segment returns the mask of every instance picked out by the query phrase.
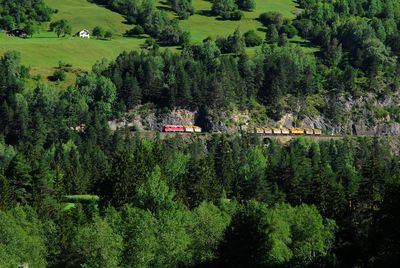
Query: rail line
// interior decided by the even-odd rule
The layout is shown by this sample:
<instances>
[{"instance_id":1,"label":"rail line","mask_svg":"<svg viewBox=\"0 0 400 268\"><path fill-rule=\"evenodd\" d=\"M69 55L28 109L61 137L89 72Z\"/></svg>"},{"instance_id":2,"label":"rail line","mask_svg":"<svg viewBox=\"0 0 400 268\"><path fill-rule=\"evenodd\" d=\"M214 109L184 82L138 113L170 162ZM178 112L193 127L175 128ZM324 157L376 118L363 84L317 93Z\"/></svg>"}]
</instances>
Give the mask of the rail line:
<instances>
[{"instance_id":1,"label":"rail line","mask_svg":"<svg viewBox=\"0 0 400 268\"><path fill-rule=\"evenodd\" d=\"M197 133L183 132L171 132L149 131L144 131L132 132L133 135L139 135L143 137L152 138L159 136L162 140L175 137L182 137L186 139L197 138L195 137L209 138L215 135L237 135L246 136L244 135L260 137L267 140L277 140L283 142L287 142L293 139L301 137L308 138L315 140L334 140L347 138L370 137L374 137L378 135L329 135L325 134L315 135L309 135L305 134L301 135L295 134L264 134L258 133L236 132L201 132ZM400 136L379 136L377 137L400 137Z\"/></svg>"}]
</instances>

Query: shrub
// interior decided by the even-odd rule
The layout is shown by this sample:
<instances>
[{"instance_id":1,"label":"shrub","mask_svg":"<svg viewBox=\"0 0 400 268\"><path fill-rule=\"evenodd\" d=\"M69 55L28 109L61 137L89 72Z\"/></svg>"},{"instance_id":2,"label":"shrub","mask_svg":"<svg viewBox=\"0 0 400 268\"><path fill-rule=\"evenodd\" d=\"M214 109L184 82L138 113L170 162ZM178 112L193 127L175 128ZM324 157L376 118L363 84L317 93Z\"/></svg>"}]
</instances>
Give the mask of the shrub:
<instances>
[{"instance_id":1,"label":"shrub","mask_svg":"<svg viewBox=\"0 0 400 268\"><path fill-rule=\"evenodd\" d=\"M105 38L107 39L111 39L113 35L111 31L106 31L104 35Z\"/></svg>"},{"instance_id":2,"label":"shrub","mask_svg":"<svg viewBox=\"0 0 400 268\"><path fill-rule=\"evenodd\" d=\"M244 33L244 38L246 46L249 47L259 46L262 42L262 38L256 34L257 33L253 30L247 31L249 32Z\"/></svg>"},{"instance_id":3,"label":"shrub","mask_svg":"<svg viewBox=\"0 0 400 268\"><path fill-rule=\"evenodd\" d=\"M66 77L66 72L64 70L58 69L54 71L52 78L52 80L57 81L64 81Z\"/></svg>"},{"instance_id":4,"label":"shrub","mask_svg":"<svg viewBox=\"0 0 400 268\"><path fill-rule=\"evenodd\" d=\"M104 30L100 27L99 26L95 26L92 32L93 36L98 38L102 38L104 34Z\"/></svg>"},{"instance_id":5,"label":"shrub","mask_svg":"<svg viewBox=\"0 0 400 268\"><path fill-rule=\"evenodd\" d=\"M243 18L244 14L242 11L237 10L230 13L230 20L241 20Z\"/></svg>"},{"instance_id":6,"label":"shrub","mask_svg":"<svg viewBox=\"0 0 400 268\"><path fill-rule=\"evenodd\" d=\"M275 12L271 11L272 12L267 12L260 14L259 19L261 23L265 26L269 26L273 24L278 26L278 27L282 26L283 22L283 16L279 12Z\"/></svg>"},{"instance_id":7,"label":"shrub","mask_svg":"<svg viewBox=\"0 0 400 268\"><path fill-rule=\"evenodd\" d=\"M144 34L145 32L142 26L138 25L136 26L130 30L127 30L126 32L126 36L135 36Z\"/></svg>"},{"instance_id":8,"label":"shrub","mask_svg":"<svg viewBox=\"0 0 400 268\"><path fill-rule=\"evenodd\" d=\"M296 28L291 24L287 24L289 25L285 25L281 27L280 32L281 34L284 33L286 34L288 38L292 38L298 34L298 32Z\"/></svg>"},{"instance_id":9,"label":"shrub","mask_svg":"<svg viewBox=\"0 0 400 268\"><path fill-rule=\"evenodd\" d=\"M254 9L255 7L255 0L237 0L236 3L241 10L250 11Z\"/></svg>"}]
</instances>

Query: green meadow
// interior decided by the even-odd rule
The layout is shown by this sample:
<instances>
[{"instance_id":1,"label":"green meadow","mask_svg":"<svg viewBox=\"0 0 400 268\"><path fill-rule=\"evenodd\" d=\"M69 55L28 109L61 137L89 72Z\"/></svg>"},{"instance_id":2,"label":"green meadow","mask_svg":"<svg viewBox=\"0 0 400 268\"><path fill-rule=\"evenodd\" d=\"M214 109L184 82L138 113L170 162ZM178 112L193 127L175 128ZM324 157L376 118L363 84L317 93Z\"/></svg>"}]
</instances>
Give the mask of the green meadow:
<instances>
[{"instance_id":1,"label":"green meadow","mask_svg":"<svg viewBox=\"0 0 400 268\"><path fill-rule=\"evenodd\" d=\"M75 33L83 29L87 29L91 31L95 26L100 26L107 30L111 30L115 36L120 36L128 29L133 27L127 24L126 24L123 16L105 8L92 3L86 0L45 0L46 4L50 7L59 11L51 18L54 20L64 19L68 20L72 27L73 33Z\"/></svg>"},{"instance_id":2,"label":"green meadow","mask_svg":"<svg viewBox=\"0 0 400 268\"><path fill-rule=\"evenodd\" d=\"M54 33L47 31L48 23L42 25L40 30L32 38L24 39L6 36L4 33L0 33L0 54L10 50L15 50L21 53L23 64L30 67L33 75L40 74L43 78L51 75L60 61L71 64L76 71L88 71L97 60L102 58L113 59L123 51L139 50L145 39L123 37L123 33L132 26L126 24L123 16L108 9L85 0L46 0L46 4L58 11L51 20L67 19L72 27L73 33L77 32L82 29L92 30L96 25L113 32L113 40L83 39L71 36L58 38ZM180 22L183 29L190 32L192 43L200 42L207 37L228 36L238 27L242 33L252 29L258 31L259 36L264 36L265 32L260 22L256 20L261 12L272 11L277 11L292 19L297 5L291 0L256 0L256 9L251 12L245 12L245 17L240 21L224 21L209 15L212 2L203 0L192 0L197 13L188 19ZM66 82L73 82L74 74L69 73ZM165 2L158 1L158 6L165 6ZM254 53L254 49L249 49L250 53ZM167 10L173 16L175 14Z\"/></svg>"},{"instance_id":3,"label":"green meadow","mask_svg":"<svg viewBox=\"0 0 400 268\"><path fill-rule=\"evenodd\" d=\"M181 27L191 33L191 40L194 42L200 42L208 36L214 37L221 36L226 36L232 33L237 27L243 33L249 30L257 30L260 36L264 36L265 34L262 24L257 19L261 13L268 11L276 11L281 13L288 18L294 18L294 14L293 11L296 10L296 5L294 1L290 0L256 0L256 7L254 11L250 12L244 12L244 18L239 21L233 21L221 20L215 17L207 15L211 8L212 3L210 1L200 0L193 0L193 5L197 13L186 20L181 21Z\"/></svg>"}]
</instances>

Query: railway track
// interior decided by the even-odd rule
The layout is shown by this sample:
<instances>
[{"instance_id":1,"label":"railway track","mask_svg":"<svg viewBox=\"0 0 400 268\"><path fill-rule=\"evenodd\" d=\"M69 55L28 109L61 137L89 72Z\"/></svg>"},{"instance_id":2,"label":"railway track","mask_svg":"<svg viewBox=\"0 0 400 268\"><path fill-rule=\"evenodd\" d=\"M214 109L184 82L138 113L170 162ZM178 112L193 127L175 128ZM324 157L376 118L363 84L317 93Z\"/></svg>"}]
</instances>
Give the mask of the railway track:
<instances>
[{"instance_id":1,"label":"railway track","mask_svg":"<svg viewBox=\"0 0 400 268\"><path fill-rule=\"evenodd\" d=\"M327 140L342 139L348 137L354 138L359 137L374 137L374 135L328 135L324 134L318 135L309 135L303 134L305 135L291 134L267 134L239 132L235 133L219 132L203 132L199 133L179 132L170 132L148 131L140 131L138 132L132 132L135 136L135 134L139 135L143 137L154 138L158 136L162 139L166 139L176 137L182 137L188 139L197 137L208 138L214 135L222 135L226 134L231 135L237 134L238 135L249 135L254 136L261 137L267 140L277 140L283 142L287 142L295 138L303 137L312 139L317 140ZM386 135L381 137L387 137Z\"/></svg>"}]
</instances>

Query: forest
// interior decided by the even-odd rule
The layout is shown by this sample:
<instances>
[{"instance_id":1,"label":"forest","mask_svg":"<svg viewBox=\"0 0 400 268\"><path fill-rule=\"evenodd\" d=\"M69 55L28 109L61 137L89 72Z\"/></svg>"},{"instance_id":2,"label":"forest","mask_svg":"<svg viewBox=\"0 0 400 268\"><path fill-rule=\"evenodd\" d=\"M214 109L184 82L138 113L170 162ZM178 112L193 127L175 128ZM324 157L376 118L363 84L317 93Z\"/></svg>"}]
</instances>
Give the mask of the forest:
<instances>
[{"instance_id":1,"label":"forest","mask_svg":"<svg viewBox=\"0 0 400 268\"><path fill-rule=\"evenodd\" d=\"M44 4L43 0L21 0L17 1L11 0L0 0L0 29L9 30L13 30L17 25L17 27L22 25L45 22L50 20L51 16L55 11L51 9Z\"/></svg>"},{"instance_id":2,"label":"forest","mask_svg":"<svg viewBox=\"0 0 400 268\"><path fill-rule=\"evenodd\" d=\"M107 121L115 108L112 101L117 99L116 88L110 79L102 75L99 66L94 66L93 73L82 76L74 86L65 91L57 91L42 85L31 91L24 89L23 80L28 73L27 69L19 64L19 53L9 52L0 59L0 123L0 267L15 267L25 262L34 267L191 267L342 266L375 266L388 265L398 261L399 232L397 227L399 198L400 158L397 150L383 138L351 138L318 143L301 137L287 144L264 141L254 136L215 135L208 139L195 138L189 142L178 137L165 140L151 140L133 134L126 128L111 133Z\"/></svg>"},{"instance_id":3,"label":"forest","mask_svg":"<svg viewBox=\"0 0 400 268\"><path fill-rule=\"evenodd\" d=\"M245 48L262 43L258 34L250 31L242 34L239 28L228 37L206 38L201 44L190 44L185 41L180 54L160 50L157 44L151 45L149 53L134 51L122 54L102 73L112 80L117 89L117 99L120 103L120 110L128 110L136 105L151 102L162 108L166 107L170 109L176 107L192 109L220 107L224 109L234 106L245 110L257 102L264 106L268 117L277 120L285 113L289 112L301 115L321 115L335 123L343 123L347 116L336 102L342 96L360 97L368 95L380 99L384 96L395 96L399 86L399 46L400 4L396 1L345 1L326 2L305 0L298 3L305 10L293 21L289 21L277 12L267 12L260 15L260 19L266 28L266 36L261 47L254 56L249 56ZM297 34L321 48L316 54L308 53L298 46L291 45L288 40ZM396 121L399 116L397 110L389 107L386 112ZM142 21L142 17L137 14L133 17ZM370 120L375 119L380 115L376 114Z\"/></svg>"},{"instance_id":4,"label":"forest","mask_svg":"<svg viewBox=\"0 0 400 268\"><path fill-rule=\"evenodd\" d=\"M298 0L303 11L291 22L275 12L267 12L259 16L266 29L266 36L261 41L251 32L241 33L239 28L227 37L205 39L201 44L193 44L174 18L169 18L150 1L104 1L98 2L125 15L134 26L132 34L145 33L153 38L146 50L121 53L114 61L99 60L90 71L80 73L74 84L64 90L44 84L29 87L26 82L32 77L30 68L22 65L19 52L9 51L0 57L0 267L16 267L27 264L31 267L361 267L390 267L400 262L399 206L400 202L400 157L397 137L354 137L318 142L301 137L284 144L250 135L225 133L194 136L189 140L179 136L167 139L143 137L127 128L110 131L109 120L121 118L138 105L153 103L161 112L179 108L201 111L203 116L214 110L244 109L261 106L266 117L275 119L299 106L298 114L322 115L332 121L341 122L347 115L336 98L340 96L396 96L399 84L400 4L394 0L342 0L334 1ZM1 28L49 20L50 11L39 1L20 1L21 9L12 8L15 1L0 0ZM251 9L251 1L214 0L214 7L228 7L225 11L215 8L213 15L235 20L242 10ZM194 13L189 0L168 1L181 20ZM321 50L308 54L302 47L291 44L289 39L297 34ZM394 120L400 121L400 109L388 109L387 114ZM246 54L246 47L256 43L262 46L253 55ZM161 49L159 45L180 45L182 50Z\"/></svg>"}]
</instances>

